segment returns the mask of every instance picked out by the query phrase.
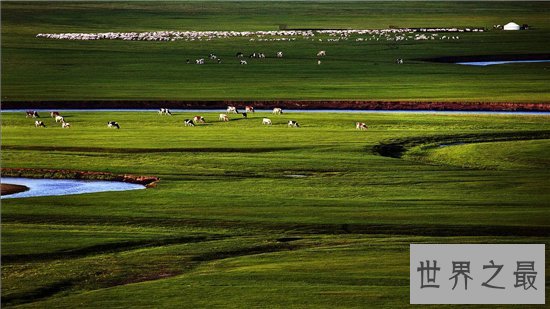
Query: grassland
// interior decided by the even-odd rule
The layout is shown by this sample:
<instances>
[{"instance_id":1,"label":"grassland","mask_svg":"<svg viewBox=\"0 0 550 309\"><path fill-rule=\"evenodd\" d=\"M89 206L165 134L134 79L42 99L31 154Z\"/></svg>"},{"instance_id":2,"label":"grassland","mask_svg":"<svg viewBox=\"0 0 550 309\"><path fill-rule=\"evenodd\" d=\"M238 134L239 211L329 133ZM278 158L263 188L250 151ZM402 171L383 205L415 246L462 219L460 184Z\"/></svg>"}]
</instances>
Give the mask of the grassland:
<instances>
[{"instance_id":1,"label":"grassland","mask_svg":"<svg viewBox=\"0 0 550 309\"><path fill-rule=\"evenodd\" d=\"M52 119L45 119L47 128L37 128L21 113L2 113L3 167L58 168L160 176L161 180L155 189L82 195L5 200L2 204L2 301L5 306L37 307L112 306L199 307L326 307L405 306L408 302L408 243L547 243L550 232L548 201L548 139L538 139L550 133L550 124L546 116L501 116L360 114L292 113L272 117L274 126L261 126L262 112L245 119L236 116L228 123L217 122L215 113L204 114L208 124L191 128L183 126L183 119L194 116L190 113L177 113L172 117L140 112L66 112L66 118L74 127L61 130ZM462 145L421 149L419 138L431 145L434 140L478 136L479 140L513 133L526 140ZM413 139L412 149L400 158L379 156L374 146ZM370 127L365 133L355 130L354 121L366 121ZM286 128L289 118L300 121L302 129ZM109 120L119 121L121 130L108 129L105 124ZM515 158L513 167L508 164L510 156ZM471 158L480 158L470 167Z\"/></svg>"},{"instance_id":2,"label":"grassland","mask_svg":"<svg viewBox=\"0 0 550 309\"><path fill-rule=\"evenodd\" d=\"M461 2L453 3L383 2L341 2L337 4L308 2L188 2L66 3L16 2L4 1L2 7L2 101L81 100L309 100L387 100L489 102L549 102L550 71L547 64L503 65L483 68L419 61L426 58L448 56L534 54L549 54L550 24L547 17L550 10L549 2ZM299 40L292 42L250 42L248 38L187 42L68 41L41 39L34 37L39 33L176 30L277 30L280 24L293 28L381 29L391 25L401 27L484 27L491 29L494 24L504 24L511 20L531 25L532 30L517 32L491 31L480 33L460 33L460 40L450 41L357 42L353 39L337 42ZM240 66L234 56L237 51L248 53L262 51L272 58L278 50L284 51L285 59L251 60L248 66ZM205 57L212 51L224 60L222 64L186 65L185 60ZM327 56L322 65L316 65L317 50L327 50ZM395 58L404 58L405 65L394 65Z\"/></svg>"}]
</instances>

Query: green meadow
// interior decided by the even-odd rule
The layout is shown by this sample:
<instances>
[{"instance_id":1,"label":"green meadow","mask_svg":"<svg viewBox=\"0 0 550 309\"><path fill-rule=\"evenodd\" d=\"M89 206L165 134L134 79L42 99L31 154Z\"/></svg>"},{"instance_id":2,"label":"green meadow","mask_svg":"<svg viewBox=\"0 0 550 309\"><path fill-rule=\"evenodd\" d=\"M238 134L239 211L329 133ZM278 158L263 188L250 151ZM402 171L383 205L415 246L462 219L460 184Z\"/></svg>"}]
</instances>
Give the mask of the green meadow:
<instances>
[{"instance_id":1,"label":"green meadow","mask_svg":"<svg viewBox=\"0 0 550 309\"><path fill-rule=\"evenodd\" d=\"M2 200L1 253L1 306L23 308L123 308L323 308L406 307L409 303L409 244L414 243L550 243L549 176L550 126L549 115L358 113L316 113L286 111L282 116L264 112L249 113L248 120L231 113L229 122L220 122L216 111L202 113L175 111L173 116L160 116L154 111L62 112L72 128L64 129L44 112L39 111L47 128L38 128L23 112L3 111L1 117L2 168L60 169L156 176L161 178L155 187L143 190ZM434 102L487 102L546 103L550 101L550 64L538 63L474 67L424 61L432 57L490 55L549 54L550 2L159 2L37 2L3 1L1 7L1 100L7 102L44 101L145 100L404 100ZM252 31L286 29L381 29L391 27L486 27L483 33L459 33L460 40L395 41L356 41L354 36L338 42L299 39L289 42L258 42L247 38L162 42L128 41L73 41L36 38L37 33L216 30ZM511 21L532 26L530 30L513 32L492 30L492 25ZM267 59L249 59L249 65L239 65L235 53L266 52ZM210 52L219 56L223 63L185 64L186 59L206 58ZM185 128L183 120L201 113L207 123ZM319 49L328 52L321 65L316 64ZM358 120L370 126L365 132L354 129ZM121 130L107 128L107 121L118 121ZM301 128L287 127L288 120L299 121ZM272 118L273 126L262 125L262 117ZM275 58L275 51L284 51L283 59ZM404 58L404 65L394 64L396 58Z\"/></svg>"},{"instance_id":2,"label":"green meadow","mask_svg":"<svg viewBox=\"0 0 550 309\"><path fill-rule=\"evenodd\" d=\"M69 2L16 2L4 1L2 5L2 99L7 101L74 100L298 100L311 99L448 101L471 102L549 102L550 71L545 63L480 67L427 62L420 59L447 56L549 54L549 2L337 2L118 2L73 3ZM382 29L390 27L479 27L489 29L482 33L457 33L459 40L385 41L356 42L357 35L338 42L327 42L328 36L318 36L315 41L300 39L290 42L262 42L239 38L192 41L157 42L106 40L98 41L76 41L35 38L38 33L175 31L224 30L243 31L278 30L280 25L290 29ZM250 59L248 65L242 67L234 56L238 52L249 54L255 51L265 53L268 59ZM512 20L520 24L530 24L529 31L495 31L493 25L502 25ZM209 60L205 65L186 64L186 59L193 60L206 57L213 52L223 60L221 65ZM316 52L326 49L327 55L320 66L316 64ZM284 51L284 59L275 59L276 51ZM394 63L397 58L405 59L403 66Z\"/></svg>"},{"instance_id":3,"label":"green meadow","mask_svg":"<svg viewBox=\"0 0 550 309\"><path fill-rule=\"evenodd\" d=\"M548 243L549 226L548 159L550 125L547 116L513 116L479 115L286 113L279 116L263 113L251 114L247 120L235 114L229 122L218 122L216 112L205 113L206 124L186 128L182 121L195 115L188 112L162 117L153 112L65 112L73 128L63 129L50 118L42 118L47 128L37 128L21 113L2 113L3 167L57 168L159 176L157 188L136 191L2 200L2 301L5 306L40 307L119 307L123 306L172 307L362 307L370 305L401 306L408 304L408 248L410 243ZM410 145L400 158L381 156L376 147L394 143ZM436 143L446 143L451 137L473 143L435 148ZM369 123L368 131L357 131L354 125L357 120ZM118 120L121 130L107 128L106 121ZM291 119L299 121L301 128L288 128L286 122ZM262 126L262 117L271 117L274 126Z\"/></svg>"}]
</instances>

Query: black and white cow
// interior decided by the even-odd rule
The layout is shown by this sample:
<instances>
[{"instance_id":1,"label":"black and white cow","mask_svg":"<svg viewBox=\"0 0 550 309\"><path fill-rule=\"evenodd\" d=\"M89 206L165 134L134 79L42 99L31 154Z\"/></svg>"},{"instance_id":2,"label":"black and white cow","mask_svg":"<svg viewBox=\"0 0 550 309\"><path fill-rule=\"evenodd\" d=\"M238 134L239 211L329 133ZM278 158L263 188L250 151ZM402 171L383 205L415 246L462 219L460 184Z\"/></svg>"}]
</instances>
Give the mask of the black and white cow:
<instances>
[{"instance_id":1,"label":"black and white cow","mask_svg":"<svg viewBox=\"0 0 550 309\"><path fill-rule=\"evenodd\" d=\"M234 106L228 106L227 109L227 113L239 113L237 108Z\"/></svg>"},{"instance_id":2,"label":"black and white cow","mask_svg":"<svg viewBox=\"0 0 550 309\"><path fill-rule=\"evenodd\" d=\"M365 123L361 122L356 122L356 129L359 130L367 130L368 128L368 127Z\"/></svg>"},{"instance_id":3,"label":"black and white cow","mask_svg":"<svg viewBox=\"0 0 550 309\"><path fill-rule=\"evenodd\" d=\"M158 115L170 115L170 116L172 115L171 111L167 108L160 108L158 113L160 114Z\"/></svg>"},{"instance_id":4,"label":"black and white cow","mask_svg":"<svg viewBox=\"0 0 550 309\"><path fill-rule=\"evenodd\" d=\"M35 127L46 127L44 123L44 122L37 120L35 122Z\"/></svg>"},{"instance_id":5,"label":"black and white cow","mask_svg":"<svg viewBox=\"0 0 550 309\"><path fill-rule=\"evenodd\" d=\"M115 128L120 129L120 127L118 123L114 121L109 121L107 124L108 127L111 128Z\"/></svg>"},{"instance_id":6,"label":"black and white cow","mask_svg":"<svg viewBox=\"0 0 550 309\"><path fill-rule=\"evenodd\" d=\"M293 120L289 120L288 123L288 127L300 127L299 123Z\"/></svg>"},{"instance_id":7,"label":"black and white cow","mask_svg":"<svg viewBox=\"0 0 550 309\"><path fill-rule=\"evenodd\" d=\"M185 126L194 127L195 125L193 121L194 120L189 119L185 119L184 122Z\"/></svg>"},{"instance_id":8,"label":"black and white cow","mask_svg":"<svg viewBox=\"0 0 550 309\"><path fill-rule=\"evenodd\" d=\"M247 118L247 115L249 115L245 112L242 113L243 118Z\"/></svg>"}]
</instances>

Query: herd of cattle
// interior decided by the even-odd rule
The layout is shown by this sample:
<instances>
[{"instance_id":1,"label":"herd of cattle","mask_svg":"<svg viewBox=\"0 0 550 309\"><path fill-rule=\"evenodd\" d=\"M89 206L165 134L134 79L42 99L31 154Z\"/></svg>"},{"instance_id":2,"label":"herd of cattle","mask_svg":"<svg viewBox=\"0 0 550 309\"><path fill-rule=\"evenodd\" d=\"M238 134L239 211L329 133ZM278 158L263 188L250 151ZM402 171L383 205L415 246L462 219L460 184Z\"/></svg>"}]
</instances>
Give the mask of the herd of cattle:
<instances>
[{"instance_id":1,"label":"herd of cattle","mask_svg":"<svg viewBox=\"0 0 550 309\"><path fill-rule=\"evenodd\" d=\"M248 118L248 113L255 113L254 106L245 106L245 112L240 113L236 106L228 106L225 113L219 114L218 120L227 123L230 119L228 114L241 114L243 118ZM193 127L198 124L202 124L206 123L205 118L202 116L198 115L193 117L193 119L184 119L184 125L186 126ZM61 123L61 128L70 128L71 124L65 121L64 117L62 117L59 112L53 111L50 114L51 118L55 119L55 123ZM166 108L160 108L158 112L159 115L166 115L171 116L173 115L170 109ZM40 118L40 117L37 111L26 111L26 118ZM120 129L120 125L115 121L110 121L106 124L108 128L113 128ZM362 122L356 122L356 130L364 130L368 129L367 125ZM287 124L288 127L300 128L300 124L294 120L289 120ZM277 115L283 115L283 109L277 107L272 110L272 114ZM262 125L272 125L273 123L271 119L267 118L262 118ZM39 120L35 120L35 127L46 127L45 123Z\"/></svg>"},{"instance_id":2,"label":"herd of cattle","mask_svg":"<svg viewBox=\"0 0 550 309\"><path fill-rule=\"evenodd\" d=\"M250 58L262 59L266 58L265 53L259 52L253 52L247 57ZM246 56L241 52L237 52L235 56L239 59L241 65L247 65L249 61L242 59ZM209 53L208 59L216 61L219 65L223 60L213 53ZM198 65L204 65L206 62L205 58L198 58L200 59L195 59L194 63ZM322 50L316 53L317 57L322 57L326 56L326 51ZM275 58L283 58L283 52L278 50L275 54ZM190 59L187 59L186 61L187 65L192 63ZM317 59L317 64L321 64L320 59Z\"/></svg>"}]
</instances>

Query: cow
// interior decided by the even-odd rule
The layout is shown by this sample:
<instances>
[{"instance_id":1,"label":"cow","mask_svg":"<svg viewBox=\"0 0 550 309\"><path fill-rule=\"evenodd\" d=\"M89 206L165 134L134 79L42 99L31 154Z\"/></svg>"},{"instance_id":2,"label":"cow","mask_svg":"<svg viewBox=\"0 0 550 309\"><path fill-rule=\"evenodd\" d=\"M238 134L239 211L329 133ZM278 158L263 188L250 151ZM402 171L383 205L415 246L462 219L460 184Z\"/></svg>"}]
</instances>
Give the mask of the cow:
<instances>
[{"instance_id":1,"label":"cow","mask_svg":"<svg viewBox=\"0 0 550 309\"><path fill-rule=\"evenodd\" d=\"M220 58L218 58L217 61L218 64L221 64L222 63L222 59Z\"/></svg>"},{"instance_id":2,"label":"cow","mask_svg":"<svg viewBox=\"0 0 550 309\"><path fill-rule=\"evenodd\" d=\"M300 127L299 123L293 120L289 120L288 123L288 127Z\"/></svg>"},{"instance_id":3,"label":"cow","mask_svg":"<svg viewBox=\"0 0 550 309\"><path fill-rule=\"evenodd\" d=\"M160 114L158 115L170 115L170 116L172 115L171 111L167 108L160 108L158 113Z\"/></svg>"},{"instance_id":4,"label":"cow","mask_svg":"<svg viewBox=\"0 0 550 309\"><path fill-rule=\"evenodd\" d=\"M397 59L396 60L396 64L403 64L403 59L399 58Z\"/></svg>"},{"instance_id":5,"label":"cow","mask_svg":"<svg viewBox=\"0 0 550 309\"><path fill-rule=\"evenodd\" d=\"M263 118L262 123L264 125L272 125L272 121L268 118Z\"/></svg>"},{"instance_id":6,"label":"cow","mask_svg":"<svg viewBox=\"0 0 550 309\"><path fill-rule=\"evenodd\" d=\"M279 58L283 58L283 52L282 51L278 51L276 54L276 57Z\"/></svg>"},{"instance_id":7,"label":"cow","mask_svg":"<svg viewBox=\"0 0 550 309\"><path fill-rule=\"evenodd\" d=\"M227 113L239 113L236 107L234 106L228 106L227 109Z\"/></svg>"},{"instance_id":8,"label":"cow","mask_svg":"<svg viewBox=\"0 0 550 309\"><path fill-rule=\"evenodd\" d=\"M209 57L211 60L216 60L217 58L217 56L215 54L211 53L210 52Z\"/></svg>"},{"instance_id":9,"label":"cow","mask_svg":"<svg viewBox=\"0 0 550 309\"><path fill-rule=\"evenodd\" d=\"M321 64L321 60L318 59L317 62L318 66L319 65Z\"/></svg>"},{"instance_id":10,"label":"cow","mask_svg":"<svg viewBox=\"0 0 550 309\"><path fill-rule=\"evenodd\" d=\"M367 130L368 128L366 124L362 122L356 122L356 129L359 130Z\"/></svg>"},{"instance_id":11,"label":"cow","mask_svg":"<svg viewBox=\"0 0 550 309\"><path fill-rule=\"evenodd\" d=\"M283 112L281 108L274 108L272 113L278 115L283 114Z\"/></svg>"},{"instance_id":12,"label":"cow","mask_svg":"<svg viewBox=\"0 0 550 309\"><path fill-rule=\"evenodd\" d=\"M243 58L244 56L245 55L241 52L237 52L236 55L237 58Z\"/></svg>"},{"instance_id":13,"label":"cow","mask_svg":"<svg viewBox=\"0 0 550 309\"><path fill-rule=\"evenodd\" d=\"M120 127L118 123L114 121L109 121L107 124L108 127L111 128L115 128L120 129Z\"/></svg>"},{"instance_id":14,"label":"cow","mask_svg":"<svg viewBox=\"0 0 550 309\"><path fill-rule=\"evenodd\" d=\"M194 127L195 125L193 121L194 120L186 119L184 121L185 126Z\"/></svg>"},{"instance_id":15,"label":"cow","mask_svg":"<svg viewBox=\"0 0 550 309\"><path fill-rule=\"evenodd\" d=\"M62 128L70 128L71 127L70 123L66 122L63 121L62 124Z\"/></svg>"},{"instance_id":16,"label":"cow","mask_svg":"<svg viewBox=\"0 0 550 309\"><path fill-rule=\"evenodd\" d=\"M54 117L60 116L60 113L56 111L54 111L50 112L51 119L52 118L56 118Z\"/></svg>"},{"instance_id":17,"label":"cow","mask_svg":"<svg viewBox=\"0 0 550 309\"><path fill-rule=\"evenodd\" d=\"M242 113L243 118L247 118L247 115L249 115L245 112Z\"/></svg>"},{"instance_id":18,"label":"cow","mask_svg":"<svg viewBox=\"0 0 550 309\"><path fill-rule=\"evenodd\" d=\"M44 122L37 120L35 122L35 127L46 127L44 123Z\"/></svg>"},{"instance_id":19,"label":"cow","mask_svg":"<svg viewBox=\"0 0 550 309\"><path fill-rule=\"evenodd\" d=\"M186 59L186 64L190 64L190 59Z\"/></svg>"},{"instance_id":20,"label":"cow","mask_svg":"<svg viewBox=\"0 0 550 309\"><path fill-rule=\"evenodd\" d=\"M62 116L56 116L55 119L56 124L58 122L64 122L64 117Z\"/></svg>"},{"instance_id":21,"label":"cow","mask_svg":"<svg viewBox=\"0 0 550 309\"><path fill-rule=\"evenodd\" d=\"M30 118L28 117L35 118L40 118L40 117L36 111L26 111L26 118Z\"/></svg>"},{"instance_id":22,"label":"cow","mask_svg":"<svg viewBox=\"0 0 550 309\"><path fill-rule=\"evenodd\" d=\"M317 54L317 57L321 57L326 56L326 51L322 50L323 51L319 51Z\"/></svg>"},{"instance_id":23,"label":"cow","mask_svg":"<svg viewBox=\"0 0 550 309\"><path fill-rule=\"evenodd\" d=\"M240 60L240 64L243 65L247 65L247 61L245 60Z\"/></svg>"},{"instance_id":24,"label":"cow","mask_svg":"<svg viewBox=\"0 0 550 309\"><path fill-rule=\"evenodd\" d=\"M227 122L228 120L229 122L229 118L227 114L220 114L219 116L219 120Z\"/></svg>"},{"instance_id":25,"label":"cow","mask_svg":"<svg viewBox=\"0 0 550 309\"><path fill-rule=\"evenodd\" d=\"M246 106L245 109L246 112L250 112L254 113L255 111L253 106Z\"/></svg>"},{"instance_id":26,"label":"cow","mask_svg":"<svg viewBox=\"0 0 550 309\"><path fill-rule=\"evenodd\" d=\"M193 121L193 122L198 123L205 123L205 121L204 117L200 116L194 116Z\"/></svg>"},{"instance_id":27,"label":"cow","mask_svg":"<svg viewBox=\"0 0 550 309\"><path fill-rule=\"evenodd\" d=\"M199 59L197 59L196 58L195 63L199 65L203 65L205 62L203 58Z\"/></svg>"}]
</instances>

